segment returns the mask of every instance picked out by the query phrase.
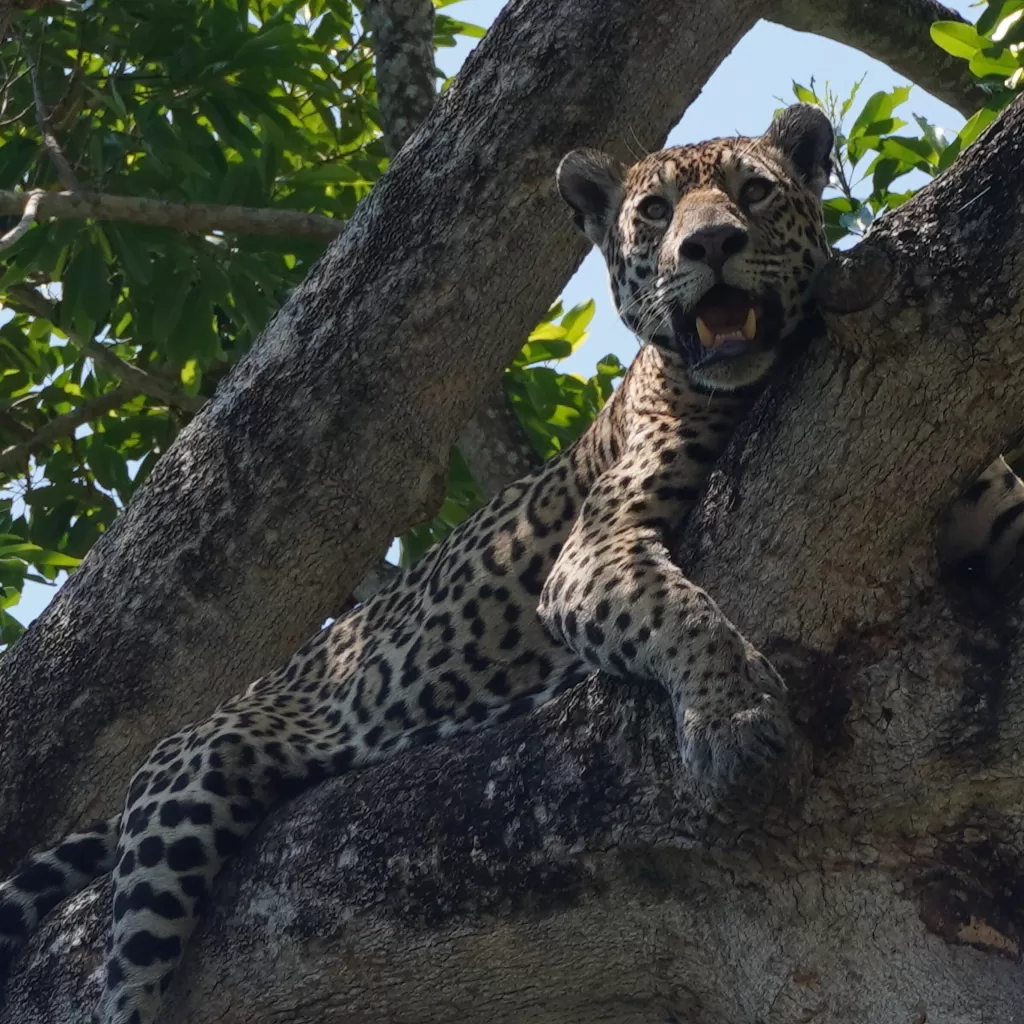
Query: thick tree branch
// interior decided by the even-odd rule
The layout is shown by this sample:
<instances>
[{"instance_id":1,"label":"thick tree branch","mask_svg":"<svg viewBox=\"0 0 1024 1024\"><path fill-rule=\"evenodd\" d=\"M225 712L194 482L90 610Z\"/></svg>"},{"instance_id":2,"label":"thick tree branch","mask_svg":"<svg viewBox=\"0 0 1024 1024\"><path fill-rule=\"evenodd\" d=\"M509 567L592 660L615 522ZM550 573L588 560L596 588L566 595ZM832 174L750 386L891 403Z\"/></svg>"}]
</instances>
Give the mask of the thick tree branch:
<instances>
[{"instance_id":1,"label":"thick tree branch","mask_svg":"<svg viewBox=\"0 0 1024 1024\"><path fill-rule=\"evenodd\" d=\"M435 100L435 76L433 40L434 12L432 0L369 0L364 9L364 19L373 36L376 80L383 138L390 157L394 157L432 108ZM540 461L509 405L503 386L495 390L466 424L457 443L473 477L487 498L536 467ZM365 601L398 571L382 558L353 591L351 603Z\"/></svg>"},{"instance_id":2,"label":"thick tree branch","mask_svg":"<svg viewBox=\"0 0 1024 1024\"><path fill-rule=\"evenodd\" d=\"M36 290L26 285L14 285L7 290L7 294L13 305L23 308L34 315L60 327L80 351L92 358L95 363L117 377L136 394L145 394L168 406L189 413L195 413L202 407L206 400L200 397L188 395L168 381L147 372L121 359L105 344L83 336L72 328L60 324L60 320L56 307Z\"/></svg>"},{"instance_id":3,"label":"thick tree branch","mask_svg":"<svg viewBox=\"0 0 1024 1024\"><path fill-rule=\"evenodd\" d=\"M322 215L289 210L200 203L183 203L137 197L78 191L44 192L38 206L38 219L117 221L166 228L184 233L206 234L217 231L246 236L271 236L328 242L344 230L345 224ZM0 215L21 214L32 193L0 189Z\"/></svg>"},{"instance_id":4,"label":"thick tree branch","mask_svg":"<svg viewBox=\"0 0 1024 1024\"><path fill-rule=\"evenodd\" d=\"M786 27L823 36L852 47L878 60L968 117L985 104L986 96L964 61L947 54L932 42L929 32L931 23L941 20L964 21L959 13L932 0L803 0L776 0L776 8L766 17Z\"/></svg>"},{"instance_id":5,"label":"thick tree branch","mask_svg":"<svg viewBox=\"0 0 1024 1024\"><path fill-rule=\"evenodd\" d=\"M767 397L716 475L684 542L684 562L787 675L802 736L792 802L770 809L764 821L712 812L695 801L678 769L668 708L645 688L601 681L583 686L527 720L397 758L392 763L319 786L274 815L229 873L170 998L168 1020L204 1024L281 1019L550 1024L688 1022L695 1024L807 1024L1011 1021L1024 998L1024 917L1018 896L1024 880L1024 633L1019 606L951 590L936 579L932 549L938 513L1013 433L1024 396L1024 294L1019 287L1024 250L1024 104L1021 99L945 175L873 229L869 241L891 261L889 287L870 308L833 318L834 339L818 339ZM110 895L103 883L61 910L34 942L14 981L2 1024L78 1024L96 988Z\"/></svg>"},{"instance_id":6,"label":"thick tree branch","mask_svg":"<svg viewBox=\"0 0 1024 1024\"><path fill-rule=\"evenodd\" d=\"M24 468L27 459L34 453L59 439L72 436L77 427L100 418L137 397L140 392L129 386L123 384L103 394L84 401L74 409L56 416L34 431L20 443L0 449L0 474L6 474Z\"/></svg>"},{"instance_id":7,"label":"thick tree branch","mask_svg":"<svg viewBox=\"0 0 1024 1024\"><path fill-rule=\"evenodd\" d=\"M384 138L389 154L393 157L431 110L435 99L435 77L433 37L434 11L432 0L370 0L364 10L366 25L373 33L377 90ZM467 424L459 438L458 446L475 480L488 498L538 465L540 461L510 407L503 387L492 392ZM365 596L368 592L365 580L360 589Z\"/></svg>"},{"instance_id":8,"label":"thick tree branch","mask_svg":"<svg viewBox=\"0 0 1024 1024\"><path fill-rule=\"evenodd\" d=\"M482 394L490 390L582 259L583 249L556 196L552 176L562 154L577 145L609 146L621 152L634 131L647 149L656 149L716 66L763 10L761 0L707 0L683 20L668 0L519 0L505 9L466 66L348 224L242 361L164 455L129 507L0 664L0 856L5 862L77 819L117 807L132 769L156 739L240 689L307 638L342 602L393 537L435 510L440 500L449 451Z\"/></svg>"}]
</instances>

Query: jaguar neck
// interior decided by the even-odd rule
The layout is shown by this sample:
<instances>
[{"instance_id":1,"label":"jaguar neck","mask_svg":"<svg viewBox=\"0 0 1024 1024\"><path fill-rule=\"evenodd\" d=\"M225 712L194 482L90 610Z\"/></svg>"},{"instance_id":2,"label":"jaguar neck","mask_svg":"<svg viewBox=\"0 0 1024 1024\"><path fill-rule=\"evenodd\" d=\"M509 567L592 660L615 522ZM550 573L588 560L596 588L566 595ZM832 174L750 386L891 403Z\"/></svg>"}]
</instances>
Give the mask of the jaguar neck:
<instances>
[{"instance_id":1,"label":"jaguar neck","mask_svg":"<svg viewBox=\"0 0 1024 1024\"><path fill-rule=\"evenodd\" d=\"M752 405L761 389L745 390L741 393L722 391L710 393L696 389L691 382L682 357L670 350L649 343L642 348L631 367L617 394L617 408L612 410L612 424L620 450L641 441L651 421L676 420L682 429L691 429L698 423L714 423L717 432L725 441Z\"/></svg>"},{"instance_id":2,"label":"jaguar neck","mask_svg":"<svg viewBox=\"0 0 1024 1024\"><path fill-rule=\"evenodd\" d=\"M578 440L571 453L573 471L585 490L604 472L619 460L629 447L642 444L653 423L678 422L680 431L694 432L717 453L723 449L736 426L755 401L758 391L704 393L692 387L681 356L652 344L644 344L635 358L622 383L608 401L589 431Z\"/></svg>"}]
</instances>

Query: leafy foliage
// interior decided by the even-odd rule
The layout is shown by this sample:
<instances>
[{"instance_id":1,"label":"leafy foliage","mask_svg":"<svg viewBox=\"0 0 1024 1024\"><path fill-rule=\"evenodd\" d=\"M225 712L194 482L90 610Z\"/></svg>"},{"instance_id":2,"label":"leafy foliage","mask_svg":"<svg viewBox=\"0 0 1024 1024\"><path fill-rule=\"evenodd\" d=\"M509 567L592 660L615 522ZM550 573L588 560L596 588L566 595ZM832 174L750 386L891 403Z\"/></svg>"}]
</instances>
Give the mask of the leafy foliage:
<instances>
[{"instance_id":1,"label":"leafy foliage","mask_svg":"<svg viewBox=\"0 0 1024 1024\"><path fill-rule=\"evenodd\" d=\"M346 219L387 165L377 126L372 57L355 5L346 1L247 0L120 0L109 4L58 4L46 18L25 11L0 47L5 126L0 144L0 189L64 188L43 146L35 93L81 188L126 196L314 211ZM25 578L50 579L82 557L118 513L187 420L190 408L127 393L123 402L89 417L90 404L112 394L122 382L84 351L91 342L187 396L208 396L319 254L322 242L193 234L126 224L55 221L35 225L6 253L0 284L6 305L0 339L0 446L18 446L58 415L81 411L80 427L2 465L2 529L21 542L17 552L2 562L5 609L13 607ZM5 610L0 638L10 643L19 629Z\"/></svg>"},{"instance_id":2,"label":"leafy foliage","mask_svg":"<svg viewBox=\"0 0 1024 1024\"><path fill-rule=\"evenodd\" d=\"M794 83L793 92L799 100L823 107L836 127L837 159L833 183L835 194L824 202L826 231L833 246L865 233L877 217L900 206L916 192L919 183L945 170L982 132L1024 84L1024 0L990 0L975 26L959 22L936 22L931 28L933 40L949 53L968 60L971 72L976 75L988 96L985 106L970 117L957 134L949 133L916 114L912 116L918 132L903 132L910 124L896 113L909 102L911 87L902 86L870 96L850 122L860 83L844 98L837 97L827 84L821 91Z\"/></svg>"}]
</instances>

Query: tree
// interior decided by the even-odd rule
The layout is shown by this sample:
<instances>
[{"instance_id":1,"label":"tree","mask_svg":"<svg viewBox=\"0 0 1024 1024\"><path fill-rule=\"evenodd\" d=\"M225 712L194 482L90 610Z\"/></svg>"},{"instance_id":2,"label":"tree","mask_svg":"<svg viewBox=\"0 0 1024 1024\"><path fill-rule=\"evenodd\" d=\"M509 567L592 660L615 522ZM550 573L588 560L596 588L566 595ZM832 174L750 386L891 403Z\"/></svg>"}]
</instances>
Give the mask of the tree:
<instances>
[{"instance_id":1,"label":"tree","mask_svg":"<svg viewBox=\"0 0 1024 1024\"><path fill-rule=\"evenodd\" d=\"M1021 993L1018 972L1019 787L1014 781L1019 713L1015 592L987 605L937 581L931 542L943 507L1019 429L1021 298L1013 270L1021 257L1021 101L1014 103L934 185L895 209L825 283L832 327L766 401L717 473L679 555L791 681L803 730L800 803L779 803L756 825L700 805L675 769L669 718L655 694L597 679L525 722L320 787L276 814L228 876L171 999L182 1019L469 1019L628 1020L1011 1020ZM184 701L206 708L295 639L258 631L257 589L286 557L272 531L288 528L291 557L333 590L290 589L281 632L305 630L357 581L385 541L424 508L480 381L495 380L580 253L551 223L552 197L538 188L562 150L612 137L643 108L651 145L761 8L756 3L704 4L684 27L665 4L554 5L535 0L505 12L470 66L241 364L163 458L118 525L104 536L44 619L0 663L8 730L3 749L5 850L21 847L105 796ZM38 937L1 1020L78 1020L105 922L106 892L100 885L63 910ZM503 260L501 280L488 274L511 200L533 263ZM438 339L452 346L482 324L496 351L468 347L437 363ZM471 247L456 215L470 198L483 230ZM348 399L344 414L309 416L334 390ZM879 192L899 146L883 148L877 135ZM176 546L199 531L206 544L184 559ZM998 47L983 39L972 52L999 63ZM404 240L382 264L382 238ZM482 109L492 112L485 141L476 126ZM324 539L331 512L341 534ZM215 616L211 596L231 594ZM217 550L232 533L231 561Z\"/></svg>"}]
</instances>

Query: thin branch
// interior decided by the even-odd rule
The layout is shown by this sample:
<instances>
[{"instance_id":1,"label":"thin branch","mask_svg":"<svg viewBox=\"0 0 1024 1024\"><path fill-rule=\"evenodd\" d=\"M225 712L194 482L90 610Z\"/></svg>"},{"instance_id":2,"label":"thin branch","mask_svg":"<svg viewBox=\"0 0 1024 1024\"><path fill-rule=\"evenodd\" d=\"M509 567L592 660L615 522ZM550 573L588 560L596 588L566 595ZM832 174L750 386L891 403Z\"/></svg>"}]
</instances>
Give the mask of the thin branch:
<instances>
[{"instance_id":1,"label":"thin branch","mask_svg":"<svg viewBox=\"0 0 1024 1024\"><path fill-rule=\"evenodd\" d=\"M350 610L356 603L364 603L378 591L396 579L401 573L401 569L381 559L367 574L353 591L352 600L346 603L344 611Z\"/></svg>"},{"instance_id":2,"label":"thin branch","mask_svg":"<svg viewBox=\"0 0 1024 1024\"><path fill-rule=\"evenodd\" d=\"M41 134L44 146L61 182L68 191L77 192L81 191L81 185L65 156L56 137L51 129L38 78L37 66L28 46L23 45L23 55L29 71L35 106L37 124Z\"/></svg>"},{"instance_id":3,"label":"thin branch","mask_svg":"<svg viewBox=\"0 0 1024 1024\"><path fill-rule=\"evenodd\" d=\"M0 452L0 474L8 473L19 468L24 461L35 452L58 439L73 435L76 429L83 424L102 417L138 396L140 392L128 385L122 384L107 393L87 400L77 407L55 417L32 433L24 442L9 446Z\"/></svg>"},{"instance_id":4,"label":"thin branch","mask_svg":"<svg viewBox=\"0 0 1024 1024\"><path fill-rule=\"evenodd\" d=\"M409 137L430 112L435 98L435 68L433 42L434 10L432 0L367 0L364 9L364 20L373 37L378 102L385 145L390 156L396 155Z\"/></svg>"},{"instance_id":5,"label":"thin branch","mask_svg":"<svg viewBox=\"0 0 1024 1024\"><path fill-rule=\"evenodd\" d=\"M200 203L183 203L139 197L109 195L100 192L45 192L39 206L40 219L116 221L148 226L164 227L184 233L208 234L215 231L241 235L280 236L327 242L338 236L344 229L345 224L326 216L289 210ZM0 214L22 213L29 194L19 191L0 190Z\"/></svg>"},{"instance_id":6,"label":"thin branch","mask_svg":"<svg viewBox=\"0 0 1024 1024\"><path fill-rule=\"evenodd\" d=\"M986 96L964 61L942 51L930 39L930 25L939 20L965 21L959 13L933 0L804 0L777 0L776 10L766 16L772 21L795 30L816 34L850 46L878 60L968 117L984 105Z\"/></svg>"},{"instance_id":7,"label":"thin branch","mask_svg":"<svg viewBox=\"0 0 1024 1024\"><path fill-rule=\"evenodd\" d=\"M45 193L41 190L35 190L26 194L27 198L19 223L0 237L0 251L10 248L25 234L37 219L37 215L41 200Z\"/></svg>"},{"instance_id":8,"label":"thin branch","mask_svg":"<svg viewBox=\"0 0 1024 1024\"><path fill-rule=\"evenodd\" d=\"M108 346L82 335L71 328L60 324L56 307L36 290L23 284L9 287L7 294L14 302L33 314L59 326L79 350L91 357L95 363L119 378L137 394L142 393L168 406L190 413L196 413L206 400L202 398L186 394L172 384L121 359Z\"/></svg>"},{"instance_id":9,"label":"thin branch","mask_svg":"<svg viewBox=\"0 0 1024 1024\"><path fill-rule=\"evenodd\" d=\"M0 409L0 428L8 433L25 441L33 437L33 431L14 417L9 411Z\"/></svg>"}]
</instances>

